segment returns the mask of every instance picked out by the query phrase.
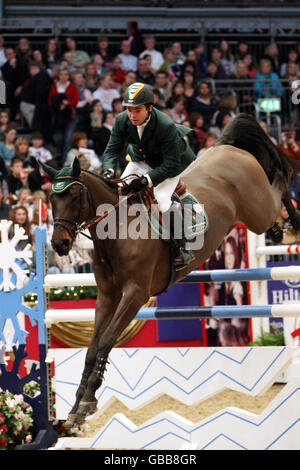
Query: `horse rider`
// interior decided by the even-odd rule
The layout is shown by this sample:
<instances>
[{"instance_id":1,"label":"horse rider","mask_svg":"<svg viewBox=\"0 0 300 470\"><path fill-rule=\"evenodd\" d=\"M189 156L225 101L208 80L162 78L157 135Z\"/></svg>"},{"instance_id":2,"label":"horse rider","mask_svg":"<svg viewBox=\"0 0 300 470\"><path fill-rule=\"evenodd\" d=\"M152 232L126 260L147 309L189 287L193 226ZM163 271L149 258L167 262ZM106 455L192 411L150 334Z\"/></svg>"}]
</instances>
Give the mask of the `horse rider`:
<instances>
[{"instance_id":1,"label":"horse rider","mask_svg":"<svg viewBox=\"0 0 300 470\"><path fill-rule=\"evenodd\" d=\"M113 180L120 155L123 150L125 143L128 143L126 160L130 160L121 176L123 178L129 175L133 175L132 179L123 190L123 195L132 192L136 193L147 187L153 186L155 198L158 204L160 212L164 214L170 211L171 230L171 238L175 245L175 251L174 266L175 270L183 269L195 259L194 253L186 239L182 228L180 238L175 236L175 219L180 222L183 228L183 220L182 211L179 203L171 200L173 194L179 181L181 173L195 160L196 156L183 137L191 131L189 127L175 124L169 116L153 107L154 97L151 86L136 82L129 86L125 93L122 105L128 108L117 115L105 152L103 165L104 171L104 178Z\"/></svg>"}]
</instances>

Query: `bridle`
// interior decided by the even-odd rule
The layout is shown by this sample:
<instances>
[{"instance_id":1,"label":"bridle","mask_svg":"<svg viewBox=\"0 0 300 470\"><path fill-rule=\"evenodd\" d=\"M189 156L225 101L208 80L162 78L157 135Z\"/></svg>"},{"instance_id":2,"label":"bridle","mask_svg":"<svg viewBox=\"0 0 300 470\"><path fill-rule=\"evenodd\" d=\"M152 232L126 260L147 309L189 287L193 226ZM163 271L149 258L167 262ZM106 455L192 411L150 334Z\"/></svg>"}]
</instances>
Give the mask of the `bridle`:
<instances>
[{"instance_id":1,"label":"bridle","mask_svg":"<svg viewBox=\"0 0 300 470\"><path fill-rule=\"evenodd\" d=\"M61 217L54 217L54 227L58 225L62 226L68 233L72 239L73 242L79 233L80 233L91 240L93 239L83 231L88 229L106 217L123 202L131 197L135 193L130 193L125 196L118 201L112 208L106 211L102 214L93 218L88 221L84 221L80 222L81 214L85 212L88 204L91 200L88 190L83 179L79 177L69 176L56 177L55 182L64 182L68 179L70 181L69 185L61 191L54 191L54 194L61 194L69 187L74 184L78 184L81 185L80 196L80 205L77 217L73 220L67 218ZM126 177L123 179L113 180L110 182L117 183L121 182L126 184L125 180L127 179ZM119 187L118 190L119 195L122 195L122 187ZM66 224L70 224L73 228L72 229Z\"/></svg>"},{"instance_id":2,"label":"bridle","mask_svg":"<svg viewBox=\"0 0 300 470\"><path fill-rule=\"evenodd\" d=\"M69 187L74 184L77 184L81 185L80 194L80 204L78 212L76 218L72 220L64 217L54 217L54 227L58 225L62 226L68 233L74 242L77 235L84 230L83 226L85 223L84 221L80 222L81 214L84 214L87 208L88 200L90 199L88 191L83 179L72 176L62 176L55 179L55 182L64 182L68 179L70 181L69 185L60 192L58 191L53 191L54 194L61 194ZM89 238L89 236L83 233L83 234ZM70 229L69 223L72 227Z\"/></svg>"}]
</instances>

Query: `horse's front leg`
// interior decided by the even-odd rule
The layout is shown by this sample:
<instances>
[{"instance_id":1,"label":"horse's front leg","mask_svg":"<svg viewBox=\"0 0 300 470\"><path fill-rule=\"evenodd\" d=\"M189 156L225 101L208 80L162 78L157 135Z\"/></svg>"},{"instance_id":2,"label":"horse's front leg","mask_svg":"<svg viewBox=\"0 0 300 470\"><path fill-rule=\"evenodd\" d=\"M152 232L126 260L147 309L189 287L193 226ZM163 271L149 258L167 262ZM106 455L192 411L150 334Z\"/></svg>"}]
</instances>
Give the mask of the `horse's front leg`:
<instances>
[{"instance_id":1,"label":"horse's front leg","mask_svg":"<svg viewBox=\"0 0 300 470\"><path fill-rule=\"evenodd\" d=\"M123 295L115 313L109 325L102 335L98 344L96 359L93 369L89 377L86 389L78 408L76 421L78 424L82 424L86 416L94 410L95 393L99 388L103 381L105 369L109 354L119 336L126 327L135 317L142 305L146 303L149 297L145 294L145 289L140 288L136 285L132 285L123 291Z\"/></svg>"},{"instance_id":2,"label":"horse's front leg","mask_svg":"<svg viewBox=\"0 0 300 470\"><path fill-rule=\"evenodd\" d=\"M66 428L70 428L74 425L79 404L85 392L89 377L95 365L97 355L99 340L103 332L107 327L113 316L119 303L121 295L120 293L115 292L115 294L107 296L103 294L99 295L98 296L95 309L95 324L92 338L87 351L84 368L82 375L81 381L76 393L76 399L65 424ZM94 397L93 404L94 412L98 403Z\"/></svg>"}]
</instances>

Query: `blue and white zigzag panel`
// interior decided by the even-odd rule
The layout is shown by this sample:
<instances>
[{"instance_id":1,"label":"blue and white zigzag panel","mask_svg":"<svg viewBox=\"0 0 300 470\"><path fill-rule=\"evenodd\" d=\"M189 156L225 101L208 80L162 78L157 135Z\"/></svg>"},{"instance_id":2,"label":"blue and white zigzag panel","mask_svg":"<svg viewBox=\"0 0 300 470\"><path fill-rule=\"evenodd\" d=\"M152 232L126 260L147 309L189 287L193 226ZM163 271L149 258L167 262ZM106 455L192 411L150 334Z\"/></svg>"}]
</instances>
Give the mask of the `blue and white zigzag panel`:
<instances>
[{"instance_id":1,"label":"blue and white zigzag panel","mask_svg":"<svg viewBox=\"0 0 300 470\"><path fill-rule=\"evenodd\" d=\"M169 348L115 349L111 352L110 361L103 386L97 392L99 410L92 418L109 406L113 398L117 398L131 409L140 407L162 394L166 394L188 405L195 404L224 389L228 388L254 396L262 393L269 388L280 374L286 369L297 352L296 348L278 347L247 347L243 348L195 348L181 349ZM292 380L269 405L260 416L231 406L196 424L191 422L171 411L166 411L152 418L140 426L136 426L122 414L115 414L93 438L60 438L56 448L76 448L179 449L188 447L201 449L300 449L299 429L300 425L300 369L299 376ZM82 372L86 350L64 350L51 350L55 358L57 417L64 420L73 403Z\"/></svg>"}]
</instances>

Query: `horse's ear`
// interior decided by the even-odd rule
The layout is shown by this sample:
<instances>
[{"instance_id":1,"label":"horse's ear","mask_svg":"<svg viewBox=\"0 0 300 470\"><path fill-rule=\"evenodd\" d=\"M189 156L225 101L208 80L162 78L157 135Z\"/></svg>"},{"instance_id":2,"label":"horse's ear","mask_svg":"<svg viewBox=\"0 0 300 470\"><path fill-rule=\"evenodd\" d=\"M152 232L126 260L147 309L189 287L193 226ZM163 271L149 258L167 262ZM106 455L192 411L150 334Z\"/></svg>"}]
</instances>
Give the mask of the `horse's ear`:
<instances>
[{"instance_id":1,"label":"horse's ear","mask_svg":"<svg viewBox=\"0 0 300 470\"><path fill-rule=\"evenodd\" d=\"M81 172L81 169L79 160L76 156L73 162L72 169L73 169L72 174L72 176L79 177Z\"/></svg>"},{"instance_id":2,"label":"horse's ear","mask_svg":"<svg viewBox=\"0 0 300 470\"><path fill-rule=\"evenodd\" d=\"M44 163L40 161L38 162L40 165L49 176L51 180L55 180L56 177L59 172L59 171Z\"/></svg>"}]
</instances>

